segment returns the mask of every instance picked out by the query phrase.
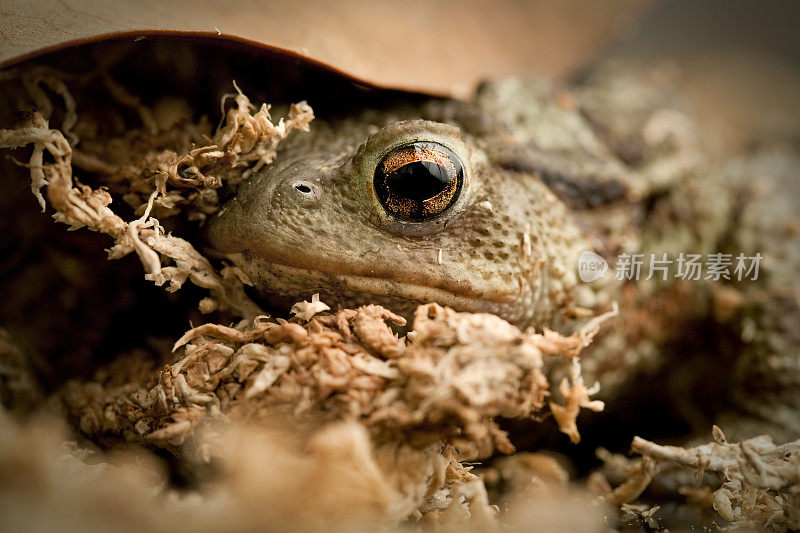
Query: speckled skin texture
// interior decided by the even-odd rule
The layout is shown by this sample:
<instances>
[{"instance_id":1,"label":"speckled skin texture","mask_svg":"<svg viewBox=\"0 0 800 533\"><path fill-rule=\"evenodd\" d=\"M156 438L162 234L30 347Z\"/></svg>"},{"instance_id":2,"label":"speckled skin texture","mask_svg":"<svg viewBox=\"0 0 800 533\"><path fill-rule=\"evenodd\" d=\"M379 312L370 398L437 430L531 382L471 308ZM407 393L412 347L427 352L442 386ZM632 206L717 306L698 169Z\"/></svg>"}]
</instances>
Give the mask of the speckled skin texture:
<instances>
[{"instance_id":1,"label":"speckled skin texture","mask_svg":"<svg viewBox=\"0 0 800 533\"><path fill-rule=\"evenodd\" d=\"M698 119L674 66L615 64L601 64L573 87L557 89L536 81L506 80L483 85L470 102L432 101L425 105L365 111L363 115L338 121L315 120L310 133L296 136L284 145L274 164L247 182L209 225L210 244L245 271L267 302L281 307L319 292L326 304L348 306L378 302L408 317L419 302L435 301L463 310L493 312L518 325L570 330L582 322L569 319L579 307L602 313L617 301L621 313L586 352L583 363L588 379L599 379L610 412L632 409L624 393L682 398L679 411L698 433L718 422L732 439L767 431L780 440L800 437L800 337L800 245L797 228L800 217L800 155L791 131L775 130L765 142L762 123L757 144L740 131L737 143L719 141ZM441 142L461 158L468 176L464 194L443 219L413 227L398 223L386 215L371 190L374 167L391 148L410 140ZM621 253L763 254L759 280L616 280L613 276L617 256ZM589 284L576 280L577 255L588 248L610 261L610 275ZM310 195L297 190L297 184L307 184Z\"/></svg>"},{"instance_id":2,"label":"speckled skin texture","mask_svg":"<svg viewBox=\"0 0 800 533\"><path fill-rule=\"evenodd\" d=\"M294 137L278 156L276 163L244 185L211 224L211 241L215 248L236 255L230 256L254 280L271 303L280 305L308 298L316 292L330 305L353 306L378 302L409 316L418 303L434 301L462 310L493 312L519 325L550 325L569 305L576 278L574 266L578 253L587 246L567 206L561 202L536 173L503 167L508 155L497 150L497 144L516 146L512 139L502 139L503 130L496 124L491 132L474 132L456 116L467 109L461 104L451 102L441 105L431 104L426 110L398 109L332 124L317 120L309 134ZM434 141L449 147L464 162L466 183L457 202L442 216L425 222L401 222L391 218L376 199L372 180L376 165L393 147L408 141ZM451 124L428 119L432 115ZM482 118L488 124L490 114Z\"/></svg>"}]
</instances>

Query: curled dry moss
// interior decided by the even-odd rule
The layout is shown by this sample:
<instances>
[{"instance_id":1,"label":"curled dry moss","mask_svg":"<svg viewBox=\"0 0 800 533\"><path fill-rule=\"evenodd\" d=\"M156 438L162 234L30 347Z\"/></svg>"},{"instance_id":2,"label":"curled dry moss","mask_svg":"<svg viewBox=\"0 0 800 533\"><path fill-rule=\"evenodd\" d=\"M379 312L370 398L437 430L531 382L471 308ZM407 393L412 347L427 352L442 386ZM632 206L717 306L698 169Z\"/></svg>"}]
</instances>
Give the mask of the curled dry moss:
<instances>
[{"instance_id":1,"label":"curled dry moss","mask_svg":"<svg viewBox=\"0 0 800 533\"><path fill-rule=\"evenodd\" d=\"M177 292L188 280L208 292L199 302L200 311L220 319L190 329L157 364L135 351L120 353L90 379L70 381L51 396L74 433L102 446L137 444L166 449L197 476L193 501L178 495L150 456L90 454L86 445L68 444L71 435L36 422L22 425L1 412L0 474L11 480L2 498L20 507L11 522L30 525L37 510L51 509L55 524L78 509L85 527L99 527L111 516L138 508L129 525L164 530L164 523L151 517L165 515L198 532L223 522L236 528L393 529L406 519L419 520L431 527L490 529L553 523L559 527L604 530L602 501L622 506L619 525L658 526L658 510L635 502L652 483L678 488L702 508L713 509L732 526L797 528L797 442L775 447L766 437L732 445L717 431L715 444L688 449L663 447L637 438L633 444L642 461L604 454L605 466L589 478L586 491L571 492L565 471L551 458L522 452L475 472L463 462L515 450L496 418L537 418L550 414L574 443L580 440L578 417L581 409L601 410L604 404L591 398L598 388L584 385L578 356L608 316L597 317L573 335L519 330L493 315L460 313L433 304L419 307L410 333L401 338L389 327L404 320L378 305L331 311L319 300L297 303L291 321L269 318L244 291L249 281L239 269L209 260L190 241L164 229L170 219L198 225L220 208L219 196L274 159L280 140L308 129L314 113L304 102L289 107L287 118L273 124L267 104L256 108L240 90L223 99L224 121L214 130L206 118L195 119L187 102L168 97L148 107L107 76L100 76L112 102L135 113L141 124L120 136L104 137L95 115L82 116L62 74L36 67L15 73L39 109L14 129L0 131L0 147L33 146L28 162L33 192L43 209L49 204L59 222L110 236L109 259L137 254L148 280ZM5 406L20 414L43 400L22 352L5 333L0 341L0 390ZM561 358L571 366L554 399L544 371L544 358ZM712 472L717 476L692 487L681 468ZM54 94L64 103L60 127L51 127ZM502 487L503 509L490 503L488 488ZM72 171L91 176L97 186L81 184ZM215 475L202 474L210 462L220 467ZM124 220L121 205L135 217Z\"/></svg>"}]
</instances>

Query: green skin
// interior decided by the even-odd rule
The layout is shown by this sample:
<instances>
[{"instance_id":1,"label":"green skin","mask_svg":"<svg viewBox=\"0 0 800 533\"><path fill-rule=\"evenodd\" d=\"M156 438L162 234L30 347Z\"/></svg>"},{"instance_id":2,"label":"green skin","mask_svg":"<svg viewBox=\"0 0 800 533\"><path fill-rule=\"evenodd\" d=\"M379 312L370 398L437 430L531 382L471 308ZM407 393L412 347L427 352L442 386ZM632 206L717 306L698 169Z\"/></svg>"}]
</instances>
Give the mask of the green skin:
<instances>
[{"instance_id":1,"label":"green skin","mask_svg":"<svg viewBox=\"0 0 800 533\"><path fill-rule=\"evenodd\" d=\"M614 67L601 67L567 92L540 83L509 80L483 85L472 102L434 101L422 106L367 111L360 117L328 122L317 118L308 134L296 135L283 145L275 162L245 183L209 224L209 241L216 250L245 271L268 303L279 308L317 294L332 307L378 303L409 317L418 303L433 301L465 311L494 313L517 325L570 331L582 323L572 318L581 307L600 313L618 302L621 314L586 353L584 369L601 383L607 398L640 372L655 372L671 359L665 346L687 338L687 326L719 324L728 336L738 337L733 359L717 364L722 349L693 348L691 356L713 368L724 363L735 427L744 435L766 429L788 438L800 433L798 280L798 232L790 230L798 215L800 153L790 146L775 142L747 152L735 152L709 139L675 84L654 79L652 72ZM440 216L421 222L402 222L387 214L372 188L375 167L391 149L411 141L438 142L455 152L465 168L465 185L455 204ZM719 253L763 255L758 280L622 281L613 278L615 260L620 253ZM592 283L582 283L575 272L579 253L593 249L611 263L610 275ZM767 393L771 399L767 417L753 401Z\"/></svg>"}]
</instances>

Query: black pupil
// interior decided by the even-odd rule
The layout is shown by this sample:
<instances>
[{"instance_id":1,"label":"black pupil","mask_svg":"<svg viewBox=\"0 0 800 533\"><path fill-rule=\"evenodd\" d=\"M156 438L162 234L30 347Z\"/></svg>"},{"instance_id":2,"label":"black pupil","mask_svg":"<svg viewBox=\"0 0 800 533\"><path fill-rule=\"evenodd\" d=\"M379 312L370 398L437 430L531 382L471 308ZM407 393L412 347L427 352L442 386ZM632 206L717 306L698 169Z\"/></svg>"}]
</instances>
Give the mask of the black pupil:
<instances>
[{"instance_id":1,"label":"black pupil","mask_svg":"<svg viewBox=\"0 0 800 533\"><path fill-rule=\"evenodd\" d=\"M395 218L412 221L421 221L437 216L449 208L457 199L463 183L463 168L458 157L445 146L432 142L415 142L395 149L384 158L375 170L374 183L376 195L388 213Z\"/></svg>"},{"instance_id":2,"label":"black pupil","mask_svg":"<svg viewBox=\"0 0 800 533\"><path fill-rule=\"evenodd\" d=\"M425 161L418 161L404 165L393 172L386 177L386 186L397 196L420 202L432 198L441 192L450 181L446 169L436 163Z\"/></svg>"}]
</instances>

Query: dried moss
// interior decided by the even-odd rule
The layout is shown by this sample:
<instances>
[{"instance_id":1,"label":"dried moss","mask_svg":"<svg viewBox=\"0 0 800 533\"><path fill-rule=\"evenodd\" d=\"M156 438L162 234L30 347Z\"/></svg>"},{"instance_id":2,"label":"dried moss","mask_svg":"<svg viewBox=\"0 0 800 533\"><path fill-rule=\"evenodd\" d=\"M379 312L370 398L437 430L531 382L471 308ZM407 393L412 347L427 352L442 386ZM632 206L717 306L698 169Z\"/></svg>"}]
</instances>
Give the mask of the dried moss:
<instances>
[{"instance_id":1,"label":"dried moss","mask_svg":"<svg viewBox=\"0 0 800 533\"><path fill-rule=\"evenodd\" d=\"M433 304L418 307L411 332L399 337L390 326L405 320L379 305L331 311L317 298L294 305L290 321L268 317L244 292L249 280L240 270L208 259L186 239L164 230L173 219L195 227L220 208L219 196L274 159L278 144L290 134L308 129L314 112L302 102L289 108L287 119L273 123L267 105L253 106L241 90L223 99L223 122L214 130L203 116L197 120L187 102L168 97L149 107L105 74L98 78L114 104L133 112L141 124L109 138L95 114L81 115L61 73L39 68L15 73L39 110L14 129L0 131L0 147L33 146L28 163L32 190L43 208L51 205L59 222L110 236L109 259L137 254L148 280L176 292L188 281L208 292L197 307L216 320L191 329L155 359L135 350L118 354L91 379L72 380L45 401L68 428L46 429L52 420L21 424L0 411L0 474L5 480L0 504L16 512L4 514L12 525L52 527L70 519L76 528L100 528L119 518L131 529L166 529L174 523L199 532L224 523L227 529L394 529L410 519L432 530L520 528L606 530L609 526L658 528L660 509L641 502L653 487L704 512L713 509L732 527L798 528L798 443L776 446L766 436L732 445L716 430L714 444L684 450L633 440L640 461L601 452L605 465L579 488L553 459L518 453L495 419L553 417L560 430L578 443L580 410L603 410L603 403L592 398L598 388L583 383L579 357L607 316L595 317L571 337L544 330L523 332L493 315L461 313ZM5 333L0 340L0 391L5 406L19 413L44 401L24 354ZM197 477L190 496L176 491L152 454L89 452L95 446L138 446L166 449ZM558 386L562 402L553 399L544 368L545 358L562 359L570 374ZM475 472L465 462L497 453L512 454ZM63 102L58 128L49 123L56 114L53 94ZM705 473L692 484L684 469Z\"/></svg>"}]
</instances>

